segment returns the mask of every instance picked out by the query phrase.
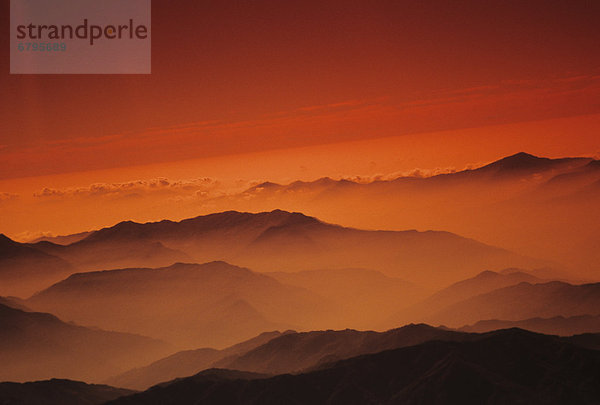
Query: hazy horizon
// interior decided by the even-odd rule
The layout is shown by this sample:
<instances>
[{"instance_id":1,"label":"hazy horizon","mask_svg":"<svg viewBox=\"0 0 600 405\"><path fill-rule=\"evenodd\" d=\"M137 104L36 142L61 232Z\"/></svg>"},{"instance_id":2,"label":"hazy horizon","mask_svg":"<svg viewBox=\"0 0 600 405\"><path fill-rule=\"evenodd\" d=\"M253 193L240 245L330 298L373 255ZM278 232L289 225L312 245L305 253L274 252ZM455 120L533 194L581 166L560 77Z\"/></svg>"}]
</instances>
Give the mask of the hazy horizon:
<instances>
[{"instance_id":1,"label":"hazy horizon","mask_svg":"<svg viewBox=\"0 0 600 405\"><path fill-rule=\"evenodd\" d=\"M8 51L0 62L0 403L29 405L262 404L594 404L600 401L600 232L600 2L585 0L476 1L330 0L177 1L149 0L72 1L4 0L0 2L0 43ZM52 39L54 29L73 26L86 34Z\"/></svg>"}]
</instances>

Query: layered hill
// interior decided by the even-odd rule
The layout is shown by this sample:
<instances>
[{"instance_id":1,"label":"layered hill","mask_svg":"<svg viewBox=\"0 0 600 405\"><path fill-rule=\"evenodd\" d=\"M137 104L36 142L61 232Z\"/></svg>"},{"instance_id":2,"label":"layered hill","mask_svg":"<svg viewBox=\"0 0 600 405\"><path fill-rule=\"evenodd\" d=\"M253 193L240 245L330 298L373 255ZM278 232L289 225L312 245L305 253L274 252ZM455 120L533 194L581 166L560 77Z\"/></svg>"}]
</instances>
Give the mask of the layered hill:
<instances>
[{"instance_id":1,"label":"layered hill","mask_svg":"<svg viewBox=\"0 0 600 405\"><path fill-rule=\"evenodd\" d=\"M180 252L198 262L223 260L252 268L257 271L300 271L314 269L372 268L383 272L387 275L402 278L412 282L439 286L473 275L482 268L501 268L517 266L530 266L541 262L447 232L389 231L369 231L343 227L322 222L315 218L298 213L276 210L254 214L232 211L202 216L178 222L166 221L141 224L128 221L92 233L84 239L68 246L59 246L41 242L32 246L62 257L87 268L96 260L95 266L113 259L109 268L114 267L115 256L130 255L130 262L139 261L136 248L141 247L160 253L164 248L174 252ZM176 258L165 254L167 262Z\"/></svg>"},{"instance_id":2,"label":"layered hill","mask_svg":"<svg viewBox=\"0 0 600 405\"><path fill-rule=\"evenodd\" d=\"M496 290L469 298L449 306L441 310L429 317L428 321L434 323L457 327L483 320L498 319L516 321L539 317L544 318L550 318L558 316L569 317L584 315L600 315L600 283L576 285L555 281L546 283L532 284L526 282Z\"/></svg>"},{"instance_id":3,"label":"layered hill","mask_svg":"<svg viewBox=\"0 0 600 405\"><path fill-rule=\"evenodd\" d=\"M551 336L540 335L517 329L510 329L485 334L473 340L461 342L431 341L419 345L356 357L324 365L318 370L296 375L285 374L269 378L259 375L246 375L228 371L210 370L196 376L158 385L144 392L115 400L110 404L166 404L221 403L254 404L277 403L312 404L322 403L335 404L447 404L451 403L470 404L492 403L497 404L532 403L557 404L592 404L600 397L600 352L585 349Z\"/></svg>"},{"instance_id":4,"label":"layered hill","mask_svg":"<svg viewBox=\"0 0 600 405\"><path fill-rule=\"evenodd\" d=\"M218 361L228 361L268 342L273 339L288 333L295 333L291 331L282 332L266 332L246 341L221 350L209 348L181 351L143 367L136 368L106 380L107 384L138 390L144 390L154 385L162 382L193 375L210 368Z\"/></svg>"},{"instance_id":5,"label":"layered hill","mask_svg":"<svg viewBox=\"0 0 600 405\"><path fill-rule=\"evenodd\" d=\"M90 246L86 244L59 245L46 241L42 241L35 243L20 243L12 240L0 233L0 295L18 296L25 298L77 272L97 269L116 268L126 266L153 266L170 265L179 261L190 261L190 257L182 252L167 248L159 242L122 241L114 244L105 244L101 246Z\"/></svg>"},{"instance_id":6,"label":"layered hill","mask_svg":"<svg viewBox=\"0 0 600 405\"><path fill-rule=\"evenodd\" d=\"M36 243L45 241L46 242L50 242L59 245L69 245L73 243L77 242L87 237L92 232L88 231L86 232L82 232L74 234L67 235L51 236L43 236L30 241L30 243Z\"/></svg>"},{"instance_id":7,"label":"layered hill","mask_svg":"<svg viewBox=\"0 0 600 405\"><path fill-rule=\"evenodd\" d=\"M583 333L585 334L576 335L569 337L565 338L565 340L572 343L585 348L593 350L600 350L600 333Z\"/></svg>"},{"instance_id":8,"label":"layered hill","mask_svg":"<svg viewBox=\"0 0 600 405\"><path fill-rule=\"evenodd\" d=\"M164 356L172 350L168 345L160 341L136 335L104 331L66 323L48 313L27 312L0 304L0 377L0 381L25 381L52 378L66 378L90 381L102 379L114 374L116 370L125 370L146 363L150 360Z\"/></svg>"},{"instance_id":9,"label":"layered hill","mask_svg":"<svg viewBox=\"0 0 600 405\"><path fill-rule=\"evenodd\" d=\"M348 330L334 330L303 332L288 331L284 333L266 333L248 341L223 350L203 349L180 352L144 367L132 370L110 379L106 383L133 389L146 389L153 385L176 378L186 377L208 368L232 369L267 375L298 372L317 367L325 363L360 355L419 344L431 340L441 339L451 341L459 341L474 338L470 334L431 327L427 325L409 325L404 327L384 332Z\"/></svg>"},{"instance_id":10,"label":"layered hill","mask_svg":"<svg viewBox=\"0 0 600 405\"><path fill-rule=\"evenodd\" d=\"M298 325L307 328L317 328L322 325L335 322L335 314L329 301L304 289L285 285L268 276L222 262L212 262L204 264L177 264L162 268L135 268L75 274L30 298L25 304L35 309L51 312L65 319L88 325L95 325L106 329L137 333L162 339L175 344L180 348L223 347L252 337L266 330L287 329L289 325Z\"/></svg>"},{"instance_id":11,"label":"layered hill","mask_svg":"<svg viewBox=\"0 0 600 405\"><path fill-rule=\"evenodd\" d=\"M38 249L14 241L4 235L0 234L0 295L5 295L28 296L41 289L69 275L74 271L74 267L67 261L57 256L46 253Z\"/></svg>"},{"instance_id":12,"label":"layered hill","mask_svg":"<svg viewBox=\"0 0 600 405\"><path fill-rule=\"evenodd\" d=\"M485 176L490 175L503 178L514 176L520 177L524 176L541 175L551 176L552 177L561 173L577 170L593 161L593 159L587 158L562 158L554 159L539 157L523 152L518 153L501 159L497 161L476 169L464 171L473 176Z\"/></svg>"},{"instance_id":13,"label":"layered hill","mask_svg":"<svg viewBox=\"0 0 600 405\"><path fill-rule=\"evenodd\" d=\"M528 330L539 333L565 336L578 335L589 333L600 334L600 316L584 315L568 317L559 316L551 318L534 318L516 321L494 320L484 320L471 325L461 327L459 330L466 332L486 332L501 329L514 328L514 327Z\"/></svg>"},{"instance_id":14,"label":"layered hill","mask_svg":"<svg viewBox=\"0 0 600 405\"><path fill-rule=\"evenodd\" d=\"M470 298L502 288L518 284L522 282L528 282L532 284L547 281L522 270L509 268L498 272L488 271L484 271L473 277L455 283L435 293L429 297L411 306L398 311L391 317L384 322L384 326L401 324L408 322L417 322L426 319L452 305Z\"/></svg>"},{"instance_id":15,"label":"layered hill","mask_svg":"<svg viewBox=\"0 0 600 405\"><path fill-rule=\"evenodd\" d=\"M387 179L378 177L355 180L325 178L310 182L297 181L289 184L266 183L253 187L238 195L221 197L210 201L212 205L227 209L261 211L277 208L309 213L327 221L362 228L401 229L442 229L535 257L547 258L591 275L600 258L597 248L598 238L594 224L600 222L600 214L596 208L600 201L600 164L591 158L569 158L551 159L523 153L517 153L478 168L461 170L430 176L417 174Z\"/></svg>"},{"instance_id":16,"label":"layered hill","mask_svg":"<svg viewBox=\"0 0 600 405\"><path fill-rule=\"evenodd\" d=\"M99 405L122 396L133 394L133 391L104 385L88 384L70 380L52 379L52 380L21 383L14 383L8 382L0 383L0 403L8 405Z\"/></svg>"},{"instance_id":17,"label":"layered hill","mask_svg":"<svg viewBox=\"0 0 600 405\"><path fill-rule=\"evenodd\" d=\"M183 252L166 247L160 241L143 241L125 238L120 240L98 244L86 239L67 245L60 245L45 241L29 244L38 250L60 257L72 264L80 271L91 271L95 270L147 266L152 267L167 266L177 262L188 262L192 259Z\"/></svg>"},{"instance_id":18,"label":"layered hill","mask_svg":"<svg viewBox=\"0 0 600 405\"><path fill-rule=\"evenodd\" d=\"M323 364L361 355L380 352L386 350L410 346L433 340L461 341L471 339L472 335L433 327L422 324L416 325L412 324L403 327L383 332L348 330L339 330L315 331L300 333L291 333L276 338L235 358L222 360L214 363L214 367L246 371L265 374L275 374L294 373L317 367Z\"/></svg>"},{"instance_id":19,"label":"layered hill","mask_svg":"<svg viewBox=\"0 0 600 405\"><path fill-rule=\"evenodd\" d=\"M12 308L21 310L26 312L30 312L30 309L25 306L22 302L22 300L15 297L0 297L0 305L1 305Z\"/></svg>"}]
</instances>

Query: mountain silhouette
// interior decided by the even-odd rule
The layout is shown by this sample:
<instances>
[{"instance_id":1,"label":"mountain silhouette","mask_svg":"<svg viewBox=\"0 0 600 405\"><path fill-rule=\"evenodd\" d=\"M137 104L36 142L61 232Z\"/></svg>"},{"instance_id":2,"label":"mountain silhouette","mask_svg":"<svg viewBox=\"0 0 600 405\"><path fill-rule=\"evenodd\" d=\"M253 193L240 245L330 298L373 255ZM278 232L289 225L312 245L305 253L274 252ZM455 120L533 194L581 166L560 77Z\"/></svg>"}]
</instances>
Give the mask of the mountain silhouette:
<instances>
[{"instance_id":1,"label":"mountain silhouette","mask_svg":"<svg viewBox=\"0 0 600 405\"><path fill-rule=\"evenodd\" d=\"M414 345L431 340L440 339L452 341L472 339L474 335L422 325L409 325L384 332L348 330L334 330L303 332L299 333L293 331L264 333L252 339L222 350L206 348L180 352L155 362L145 367L134 369L105 381L107 384L140 390L165 381L188 376L209 368L234 369L267 375L297 372L317 367L321 364L354 356Z\"/></svg>"},{"instance_id":2,"label":"mountain silhouette","mask_svg":"<svg viewBox=\"0 0 600 405\"><path fill-rule=\"evenodd\" d=\"M332 331L334 330L291 333L273 339L264 344L234 358L214 362L213 367L247 371L266 374L278 374L299 372L307 369L316 367L321 364L360 355L419 344L431 340L462 340L472 338L467 334L436 328L423 324L406 326L384 332L345 330Z\"/></svg>"},{"instance_id":3,"label":"mountain silhouette","mask_svg":"<svg viewBox=\"0 0 600 405\"><path fill-rule=\"evenodd\" d=\"M326 364L317 370L297 375L286 374L268 378L261 376L230 375L223 371L208 371L196 376L158 385L144 392L120 398L109 404L176 404L211 403L260 404L271 403L318 404L492 404L538 403L551 404L592 404L600 397L600 352L585 349L561 340L557 337L541 335L517 329L510 329L488 333L470 341L456 342L435 340L414 346L361 356Z\"/></svg>"},{"instance_id":4,"label":"mountain silhouette","mask_svg":"<svg viewBox=\"0 0 600 405\"><path fill-rule=\"evenodd\" d=\"M88 381L106 378L111 375L115 374L115 370L125 370L134 366L143 364L149 359L162 357L170 351L170 347L163 342L135 335L92 329L64 322L49 313L27 312L0 304L0 360L3 365L0 369L0 381L27 381L54 377L69 378Z\"/></svg>"},{"instance_id":5,"label":"mountain silhouette","mask_svg":"<svg viewBox=\"0 0 600 405\"><path fill-rule=\"evenodd\" d=\"M390 276L399 277L415 283L439 285L472 275L479 269L488 267L497 268L532 265L541 262L447 232L387 231L367 231L328 224L300 213L275 210L255 214L231 211L202 216L177 222L165 221L141 224L128 221L92 233L87 238L68 246L55 247L52 251L80 266L85 261L88 268L94 260L96 266L118 256L128 257L130 263L140 260L134 246L149 248L155 244L161 244L152 251L160 252L163 247L185 254L196 262L223 260L260 271L298 271L327 268L334 269L363 267L376 269ZM131 265L125 267L161 267L165 265ZM166 255L165 261L173 260L175 256ZM114 259L111 265L103 268L114 268ZM149 257L145 262L153 262Z\"/></svg>"},{"instance_id":6,"label":"mountain silhouette","mask_svg":"<svg viewBox=\"0 0 600 405\"><path fill-rule=\"evenodd\" d=\"M133 391L104 385L86 384L82 382L60 379L52 379L52 380L21 383L16 383L8 382L0 383L0 403L4 405L99 405L116 398L133 393Z\"/></svg>"},{"instance_id":7,"label":"mountain silhouette","mask_svg":"<svg viewBox=\"0 0 600 405\"><path fill-rule=\"evenodd\" d=\"M245 191L246 194L269 193L275 192L282 193L291 191L300 192L309 192L316 191L322 194L330 192L334 189L347 191L360 189L379 188L390 184L419 185L430 183L438 185L442 182L453 182L468 178L472 180L479 179L487 181L492 177L498 179L514 177L529 177L536 174L546 173L550 176L582 168L587 165L592 166L598 165L592 158L565 158L553 159L540 157L524 152L520 152L474 169L468 169L425 177L413 177L401 176L391 180L378 180L368 183L360 183L345 179L335 180L328 177L309 182L296 181L287 185L267 182L252 187Z\"/></svg>"},{"instance_id":8,"label":"mountain silhouette","mask_svg":"<svg viewBox=\"0 0 600 405\"><path fill-rule=\"evenodd\" d=\"M86 232L82 232L74 234L67 235L53 236L43 236L30 241L30 243L36 243L44 241L59 245L69 245L73 243L77 242L85 238L91 234L91 232L87 231Z\"/></svg>"},{"instance_id":9,"label":"mountain silhouette","mask_svg":"<svg viewBox=\"0 0 600 405\"><path fill-rule=\"evenodd\" d=\"M118 240L103 244L95 243L93 239L88 241L89 236L84 239L69 245L64 246L44 241L29 245L50 254L58 256L72 264L80 271L88 271L112 268L119 268L139 266L167 266L177 262L184 262L191 261L190 257L181 251L167 247L159 241L149 241L130 239L124 237Z\"/></svg>"},{"instance_id":10,"label":"mountain silhouette","mask_svg":"<svg viewBox=\"0 0 600 405\"><path fill-rule=\"evenodd\" d=\"M592 160L585 165L579 166L576 170L568 171L568 172L559 174L552 178L547 182L550 184L559 184L563 186L568 185L568 182L578 180L580 186L582 182L596 180L600 174L600 160Z\"/></svg>"},{"instance_id":11,"label":"mountain silhouette","mask_svg":"<svg viewBox=\"0 0 600 405\"><path fill-rule=\"evenodd\" d=\"M477 323L459 328L460 331L469 332L484 332L515 327L528 330L539 333L566 336L578 335L586 333L600 333L600 316L584 315L568 317L559 316L551 318L534 318L516 321L490 320L484 320Z\"/></svg>"},{"instance_id":12,"label":"mountain silhouette","mask_svg":"<svg viewBox=\"0 0 600 405\"><path fill-rule=\"evenodd\" d=\"M288 329L290 325L300 325L310 328L325 324L335 317L329 301L304 289L285 285L268 276L222 262L212 262L200 265L179 263L164 268L138 268L113 270L75 274L31 297L25 304L35 309L53 313L65 319L88 325L96 325L105 329L130 332L158 338L174 344L181 349L200 346L223 347L253 337L265 330Z\"/></svg>"},{"instance_id":13,"label":"mountain silhouette","mask_svg":"<svg viewBox=\"0 0 600 405\"><path fill-rule=\"evenodd\" d=\"M583 333L585 334L575 335L570 337L564 338L564 340L585 348L593 350L600 350L600 333Z\"/></svg>"},{"instance_id":14,"label":"mountain silhouette","mask_svg":"<svg viewBox=\"0 0 600 405\"><path fill-rule=\"evenodd\" d=\"M207 203L217 207L258 212L276 209L305 212L327 221L361 229L440 229L463 235L533 257L549 259L545 263L502 266L527 268L569 266L583 278L593 277L596 265L600 260L600 251L589 247L597 244L599 239L594 224L600 222L600 215L595 207L600 203L600 180L597 161L590 158L568 158L550 159L521 152L479 167L460 170L437 168L448 173L428 175L418 171L414 174L394 177L377 176L355 180L325 178L310 182L294 182L287 184L264 183L237 194L210 199ZM482 264L470 274L464 274L452 280L443 280L447 284L470 276L483 269L497 270L501 267ZM362 263L342 267L363 267L382 271L387 269L374 264ZM385 271L388 275L408 279L402 274ZM263 269L249 262L244 264L259 270ZM323 266L307 268L331 268L336 266Z\"/></svg>"},{"instance_id":15,"label":"mountain silhouette","mask_svg":"<svg viewBox=\"0 0 600 405\"><path fill-rule=\"evenodd\" d=\"M4 306L20 310L26 312L31 312L31 310L22 303L22 300L15 297L0 297L0 304Z\"/></svg>"},{"instance_id":16,"label":"mountain silhouette","mask_svg":"<svg viewBox=\"0 0 600 405\"><path fill-rule=\"evenodd\" d=\"M547 281L539 278L533 275L518 269L504 269L502 272L484 271L471 278L457 282L435 293L421 302L400 311L395 314L386 321L384 325L397 324L409 321L421 321L440 311L449 306L481 294L487 293L500 288L518 284L522 282L537 283Z\"/></svg>"},{"instance_id":17,"label":"mountain silhouette","mask_svg":"<svg viewBox=\"0 0 600 405\"><path fill-rule=\"evenodd\" d=\"M483 320L495 319L510 320L520 320L539 317L548 318L559 316L569 317L583 315L600 315L600 283L576 285L556 281L547 283L533 284L525 282L466 299L439 311L430 317L426 321L458 327Z\"/></svg>"},{"instance_id":18,"label":"mountain silhouette","mask_svg":"<svg viewBox=\"0 0 600 405\"><path fill-rule=\"evenodd\" d=\"M0 295L11 295L28 296L42 288L67 276L74 271L73 266L68 262L56 256L44 252L29 246L14 241L0 233Z\"/></svg>"},{"instance_id":19,"label":"mountain silhouette","mask_svg":"<svg viewBox=\"0 0 600 405\"><path fill-rule=\"evenodd\" d=\"M523 152L509 156L475 170L473 172L493 172L495 176L519 176L536 174L541 172L561 170L578 168L590 162L590 158L566 158L554 159L539 157Z\"/></svg>"},{"instance_id":20,"label":"mountain silhouette","mask_svg":"<svg viewBox=\"0 0 600 405\"><path fill-rule=\"evenodd\" d=\"M229 359L247 352L275 338L294 331L279 332L275 331L265 332L251 339L221 350L206 348L182 351L143 367L137 368L106 380L106 384L138 390L144 390L154 385L162 382L193 375L203 370L211 368L214 363L220 360Z\"/></svg>"}]
</instances>

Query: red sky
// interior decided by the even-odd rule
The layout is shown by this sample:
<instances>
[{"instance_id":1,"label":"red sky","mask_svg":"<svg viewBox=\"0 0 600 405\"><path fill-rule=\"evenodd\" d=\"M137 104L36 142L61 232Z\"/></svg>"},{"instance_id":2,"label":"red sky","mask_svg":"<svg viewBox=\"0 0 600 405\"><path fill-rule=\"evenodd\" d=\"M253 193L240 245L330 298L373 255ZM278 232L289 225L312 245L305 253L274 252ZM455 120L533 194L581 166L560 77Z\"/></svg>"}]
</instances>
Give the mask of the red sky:
<instances>
[{"instance_id":1,"label":"red sky","mask_svg":"<svg viewBox=\"0 0 600 405\"><path fill-rule=\"evenodd\" d=\"M519 150L554 156L569 154L597 155L600 151L600 55L598 51L600 2L579 0L485 1L307 1L174 1L154 0L152 14L152 76L105 75L9 75L8 44L9 0L0 0L0 47L5 48L0 64L0 181L0 193L22 189L80 185L86 182L151 178L170 172L182 178L199 177L187 169L203 167L203 172L247 173L249 162L225 156L268 153L272 163L256 173L255 178L367 174L401 171L413 168L457 167L490 160ZM208 159L205 163L190 166L188 160ZM32 229L12 223L11 231ZM368 159L360 156L361 150L369 150ZM404 142L392 140L399 136L408 136ZM40 180L22 180L34 176Z\"/></svg>"},{"instance_id":2,"label":"red sky","mask_svg":"<svg viewBox=\"0 0 600 405\"><path fill-rule=\"evenodd\" d=\"M600 54L598 50L600 3L587 1L375 1L251 1L153 1L153 75L145 76L8 75L8 51L2 59L0 126L0 178L6 178L115 167L379 137L563 117L599 112ZM8 27L8 0L2 0L2 26ZM7 28L3 29L2 46L8 48Z\"/></svg>"}]
</instances>

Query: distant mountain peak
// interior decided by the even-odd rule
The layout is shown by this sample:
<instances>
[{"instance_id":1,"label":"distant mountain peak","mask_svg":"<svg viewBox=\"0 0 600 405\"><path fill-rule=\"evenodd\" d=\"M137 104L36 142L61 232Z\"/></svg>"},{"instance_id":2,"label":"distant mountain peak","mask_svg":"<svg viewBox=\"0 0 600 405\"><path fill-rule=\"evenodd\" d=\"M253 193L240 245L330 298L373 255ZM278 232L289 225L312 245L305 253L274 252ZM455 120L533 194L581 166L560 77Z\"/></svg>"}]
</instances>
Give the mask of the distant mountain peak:
<instances>
[{"instance_id":1,"label":"distant mountain peak","mask_svg":"<svg viewBox=\"0 0 600 405\"><path fill-rule=\"evenodd\" d=\"M282 185L274 182L268 181L266 181L251 187L245 190L243 193L250 193L259 192L264 190L268 190L273 191L285 187Z\"/></svg>"},{"instance_id":2,"label":"distant mountain peak","mask_svg":"<svg viewBox=\"0 0 600 405\"><path fill-rule=\"evenodd\" d=\"M4 234L0 233L0 244L14 244L15 242Z\"/></svg>"},{"instance_id":3,"label":"distant mountain peak","mask_svg":"<svg viewBox=\"0 0 600 405\"><path fill-rule=\"evenodd\" d=\"M496 176L505 176L509 177L534 175L546 172L550 173L554 173L558 171L568 171L586 165L590 162L591 158L575 158L571 157L561 158L552 158L540 157L524 152L520 152L506 157L474 170L476 172L492 174Z\"/></svg>"},{"instance_id":4,"label":"distant mountain peak","mask_svg":"<svg viewBox=\"0 0 600 405\"><path fill-rule=\"evenodd\" d=\"M520 152L515 154L501 159L492 163L484 167L493 167L500 168L506 170L515 170L526 169L538 166L541 164L548 162L551 162L551 159L538 157L534 155L524 152Z\"/></svg>"},{"instance_id":5,"label":"distant mountain peak","mask_svg":"<svg viewBox=\"0 0 600 405\"><path fill-rule=\"evenodd\" d=\"M266 181L254 187L257 188L264 187L262 188L271 187L275 187L280 186L279 184L274 182L268 181Z\"/></svg>"},{"instance_id":6,"label":"distant mountain peak","mask_svg":"<svg viewBox=\"0 0 600 405\"><path fill-rule=\"evenodd\" d=\"M435 327L425 323L410 323L394 330L399 330L410 331L408 330L417 331L434 331L439 329Z\"/></svg>"},{"instance_id":7,"label":"distant mountain peak","mask_svg":"<svg viewBox=\"0 0 600 405\"><path fill-rule=\"evenodd\" d=\"M227 270L232 271L243 273L255 273L252 270L242 267L234 265L222 260L217 260L204 263L190 263L178 262L166 267L155 268L152 270L191 270L189 271L202 270L212 271L214 270L223 271Z\"/></svg>"},{"instance_id":8,"label":"distant mountain peak","mask_svg":"<svg viewBox=\"0 0 600 405\"><path fill-rule=\"evenodd\" d=\"M129 220L120 222L113 226L104 228L94 232L84 239L75 244L92 242L103 239L113 237L127 238L143 236L143 224Z\"/></svg>"},{"instance_id":9,"label":"distant mountain peak","mask_svg":"<svg viewBox=\"0 0 600 405\"><path fill-rule=\"evenodd\" d=\"M492 277L496 277L500 274L499 273L489 270L484 270L475 276L474 279L485 278Z\"/></svg>"},{"instance_id":10,"label":"distant mountain peak","mask_svg":"<svg viewBox=\"0 0 600 405\"><path fill-rule=\"evenodd\" d=\"M496 272L497 271L486 270L481 272L471 279L473 280L488 279L507 277L512 277L514 278L519 277L523 277L531 279L535 279L538 278L529 273L521 269L515 268L509 268Z\"/></svg>"},{"instance_id":11,"label":"distant mountain peak","mask_svg":"<svg viewBox=\"0 0 600 405\"><path fill-rule=\"evenodd\" d=\"M323 185L327 185L336 183L336 181L331 178L327 176L326 177L322 177L314 181L313 183Z\"/></svg>"},{"instance_id":12,"label":"distant mountain peak","mask_svg":"<svg viewBox=\"0 0 600 405\"><path fill-rule=\"evenodd\" d=\"M307 216L299 212L294 212L277 209L255 213L231 210L204 215L197 216L193 218L183 220L178 223L184 223L194 221L199 221L206 220L210 218L215 219L223 219L229 221L233 221L239 219L243 219L264 217L283 218L290 217L297 218L302 217L317 220L316 218Z\"/></svg>"},{"instance_id":13,"label":"distant mountain peak","mask_svg":"<svg viewBox=\"0 0 600 405\"><path fill-rule=\"evenodd\" d=\"M519 152L515 154L507 157L504 159L523 160L533 160L544 159L531 154L524 152Z\"/></svg>"}]
</instances>

